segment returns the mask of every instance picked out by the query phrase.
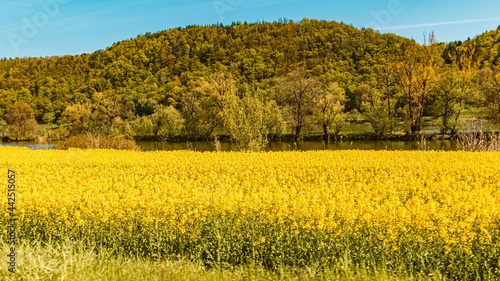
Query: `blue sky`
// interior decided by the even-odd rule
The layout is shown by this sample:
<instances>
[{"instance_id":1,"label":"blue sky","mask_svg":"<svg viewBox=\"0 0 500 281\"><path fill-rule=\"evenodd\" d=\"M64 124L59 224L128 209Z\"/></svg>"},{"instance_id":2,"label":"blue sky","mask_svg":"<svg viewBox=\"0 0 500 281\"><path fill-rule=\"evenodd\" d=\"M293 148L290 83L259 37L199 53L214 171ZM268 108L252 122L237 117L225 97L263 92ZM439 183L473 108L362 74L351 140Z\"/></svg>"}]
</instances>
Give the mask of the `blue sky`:
<instances>
[{"instance_id":1,"label":"blue sky","mask_svg":"<svg viewBox=\"0 0 500 281\"><path fill-rule=\"evenodd\" d=\"M323 1L287 0L205 0L164 1L154 0L106 0L98 1L76 0L39 0L17 1L0 0L0 57L44 56L87 53L106 48L115 42L135 37L139 34L196 24L202 25L220 22L228 25L233 21L241 21L254 22L263 20L272 22L284 17L299 22L303 17L330 20L351 24L356 28L369 27L404 36L422 42L424 33L434 31L439 41L447 42L472 38L488 30L495 29L500 25L500 1L496 0L444 0L440 1L418 0L359 0L343 1L327 0Z\"/></svg>"}]
</instances>

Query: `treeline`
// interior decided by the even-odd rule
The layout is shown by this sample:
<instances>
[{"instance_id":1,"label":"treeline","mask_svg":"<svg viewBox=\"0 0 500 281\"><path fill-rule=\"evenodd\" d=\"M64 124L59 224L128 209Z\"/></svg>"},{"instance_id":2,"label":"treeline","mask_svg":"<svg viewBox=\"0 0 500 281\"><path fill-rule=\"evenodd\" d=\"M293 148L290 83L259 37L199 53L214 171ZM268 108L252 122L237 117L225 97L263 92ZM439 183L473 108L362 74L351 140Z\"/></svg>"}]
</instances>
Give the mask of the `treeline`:
<instances>
[{"instance_id":1,"label":"treeline","mask_svg":"<svg viewBox=\"0 0 500 281\"><path fill-rule=\"evenodd\" d=\"M6 120L9 110L16 101L29 104L38 123L67 124L71 134L90 132L102 134L124 134L137 137L171 138L180 135L186 138L205 138L220 135L229 136L246 147L261 146L269 135L291 132L298 137L306 126L313 124L322 128L325 138L338 134L351 114L358 113L371 123L376 133L382 136L392 132L397 122L404 122L409 134L421 131L424 117L432 117L444 133L454 135L457 131L457 125L464 108L475 108L496 123L500 123L500 70L499 63L500 29L485 33L467 42L438 43L431 33L423 44L391 34L380 34L370 29L357 29L341 23L305 19L300 22L282 21L271 23L235 23L231 25L191 26L144 35L117 43L105 50L75 56L4 59L0 61L0 118Z\"/></svg>"}]
</instances>

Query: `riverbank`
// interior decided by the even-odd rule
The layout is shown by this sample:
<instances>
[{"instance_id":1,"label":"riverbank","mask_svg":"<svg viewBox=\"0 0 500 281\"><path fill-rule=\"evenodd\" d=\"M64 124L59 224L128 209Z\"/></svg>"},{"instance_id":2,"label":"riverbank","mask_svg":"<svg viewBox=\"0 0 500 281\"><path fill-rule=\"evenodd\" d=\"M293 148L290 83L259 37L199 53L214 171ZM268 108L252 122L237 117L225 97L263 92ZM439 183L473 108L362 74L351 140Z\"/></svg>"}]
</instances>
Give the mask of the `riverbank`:
<instances>
[{"instance_id":1,"label":"riverbank","mask_svg":"<svg viewBox=\"0 0 500 281\"><path fill-rule=\"evenodd\" d=\"M351 133L341 134L335 138L335 136L330 136L330 141L323 141L324 136L318 133L301 135L297 140L294 135L270 136L268 145L263 149L266 151L279 151L300 150L304 151L313 150L421 150L458 150L462 149L456 139L450 135L445 135L436 133L408 134L399 133L387 135L383 137L371 132L364 132L360 133ZM217 151L216 144L214 137L193 139L180 137L167 139L159 139L157 142L153 136L148 138L138 138L135 140L138 147L143 151L168 150ZM34 141L12 142L7 139L3 139L2 145L8 145L25 146L34 149L53 149L57 142L40 143ZM224 151L239 151L238 145L230 140L228 136L217 136L220 145L219 150Z\"/></svg>"},{"instance_id":2,"label":"riverbank","mask_svg":"<svg viewBox=\"0 0 500 281\"><path fill-rule=\"evenodd\" d=\"M453 138L453 136L449 134L430 133L408 134L400 133L388 134L383 136L370 132L363 132L361 133L342 133L337 136L334 135L330 135L330 143L338 141L412 141L435 140L448 140ZM212 142L215 140L215 136L207 137L193 138L180 136L168 138L156 138L153 136L149 136L145 137L141 137L133 138L137 141L164 142ZM324 135L317 133L301 134L298 138L292 134L287 134L279 136L269 134L268 139L270 142L277 141L285 141L289 142L296 141L324 141ZM230 136L220 135L216 138L222 142L231 142Z\"/></svg>"}]
</instances>

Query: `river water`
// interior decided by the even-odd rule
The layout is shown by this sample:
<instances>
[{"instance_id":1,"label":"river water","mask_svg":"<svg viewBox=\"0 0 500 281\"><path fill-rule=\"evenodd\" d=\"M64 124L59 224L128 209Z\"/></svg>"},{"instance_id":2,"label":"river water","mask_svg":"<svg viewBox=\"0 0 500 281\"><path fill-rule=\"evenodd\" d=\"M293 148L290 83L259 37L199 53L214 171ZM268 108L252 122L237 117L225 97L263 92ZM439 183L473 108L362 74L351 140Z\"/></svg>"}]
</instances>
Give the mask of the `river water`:
<instances>
[{"instance_id":1,"label":"river water","mask_svg":"<svg viewBox=\"0 0 500 281\"><path fill-rule=\"evenodd\" d=\"M343 141L333 142L326 144L321 141L273 142L269 143L265 149L267 151L286 151L299 150L303 151L314 150L406 150L445 150L443 151L457 150L459 145L449 140L437 140L418 142L420 141L411 141L373 140L371 141ZM162 142L138 141L137 144L143 151L166 150L179 150L210 151L216 151L215 142ZM0 146L21 146L33 149L53 149L54 145L50 144L44 144L28 143L5 143ZM221 142L221 151L238 151L237 145L233 143L229 143Z\"/></svg>"},{"instance_id":2,"label":"river water","mask_svg":"<svg viewBox=\"0 0 500 281\"><path fill-rule=\"evenodd\" d=\"M267 151L282 151L299 150L303 151L314 150L394 150L442 150L447 151L459 149L458 143L448 140L407 141L384 140L356 140L352 141L344 141L332 142L325 144L321 141L299 141L295 142L279 141L270 142L265 149ZM143 151L166 150L184 150L188 149L198 151L216 151L215 144L213 141L199 142L163 142L156 143L151 141L138 141L137 143ZM358 124L354 123L346 126L341 132L349 134L373 133L373 129L369 123ZM494 132L499 129L486 121L480 120L470 122L470 127L473 131ZM6 143L0 144L2 146L10 145L23 146L33 149L53 149L53 144L40 144L24 142L25 143ZM238 151L237 145L233 143L221 142L221 151ZM439 127L428 125L424 128L423 133L430 134L439 132ZM404 125L398 124L395 129L399 133L404 132Z\"/></svg>"},{"instance_id":3,"label":"river water","mask_svg":"<svg viewBox=\"0 0 500 281\"><path fill-rule=\"evenodd\" d=\"M303 151L314 150L376 150L442 150L449 151L458 149L458 145L450 140L416 141L389 141L378 140L376 141L355 141L333 142L326 144L322 142L316 141L278 142L272 142L267 145L265 151L282 151L299 150ZM136 143L145 151L158 150L184 150L188 149L198 151L216 151L215 142L192 142L174 143L160 142L156 144L153 142L142 142L140 141ZM233 143L221 143L221 151L238 151L237 145Z\"/></svg>"}]
</instances>

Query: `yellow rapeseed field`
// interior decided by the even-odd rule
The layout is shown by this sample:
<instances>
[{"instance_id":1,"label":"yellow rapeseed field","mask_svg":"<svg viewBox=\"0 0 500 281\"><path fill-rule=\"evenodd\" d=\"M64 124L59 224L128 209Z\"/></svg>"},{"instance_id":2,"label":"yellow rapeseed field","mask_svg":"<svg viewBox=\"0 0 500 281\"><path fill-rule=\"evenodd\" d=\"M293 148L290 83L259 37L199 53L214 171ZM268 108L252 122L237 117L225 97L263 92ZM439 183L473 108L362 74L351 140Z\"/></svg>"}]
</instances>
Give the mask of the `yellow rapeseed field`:
<instances>
[{"instance_id":1,"label":"yellow rapeseed field","mask_svg":"<svg viewBox=\"0 0 500 281\"><path fill-rule=\"evenodd\" d=\"M121 245L126 249L140 248L145 253L193 255L203 260L221 261L220 253L224 251L228 262L258 260L263 264L294 263L288 256L303 260L304 265L310 260L334 261L347 248L363 247L377 249L371 257L382 256L391 259L411 248L418 257L408 259L419 260L426 250L438 261L424 261L439 268L454 262L445 256L455 254L458 260L466 256L491 264L488 270L499 268L498 259L491 261L488 253L497 242L500 228L500 154L483 152L391 151L331 151L244 153L203 153L187 151L147 152L103 150L35 151L29 149L1 147L0 152L0 165L6 177L8 168L14 168L19 175L17 211L20 215L20 236L26 239L55 239L67 236L73 239L104 240L111 245ZM2 209L7 209L7 198L0 201ZM241 251L236 257L234 251Z\"/></svg>"}]
</instances>

